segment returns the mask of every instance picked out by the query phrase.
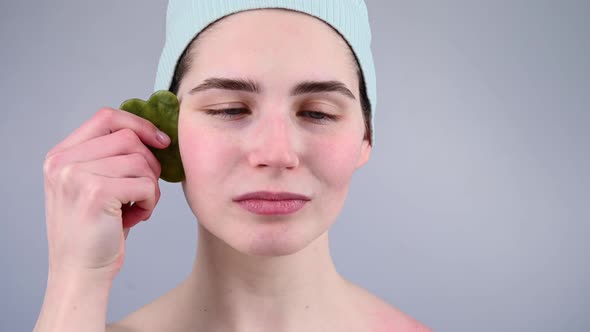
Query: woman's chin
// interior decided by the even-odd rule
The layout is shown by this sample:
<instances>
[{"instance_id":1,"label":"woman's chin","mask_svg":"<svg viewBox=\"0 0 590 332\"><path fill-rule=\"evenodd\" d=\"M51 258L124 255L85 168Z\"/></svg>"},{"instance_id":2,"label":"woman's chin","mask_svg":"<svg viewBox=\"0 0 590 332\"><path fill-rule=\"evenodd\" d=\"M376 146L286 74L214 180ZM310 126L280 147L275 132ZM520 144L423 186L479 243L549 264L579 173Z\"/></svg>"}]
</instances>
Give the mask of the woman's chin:
<instances>
[{"instance_id":1,"label":"woman's chin","mask_svg":"<svg viewBox=\"0 0 590 332\"><path fill-rule=\"evenodd\" d=\"M233 239L235 244L234 248L242 253L253 256L275 257L291 255L296 253L303 249L311 242L306 238L305 234L298 233L293 230L290 232L286 230L283 232L278 233L266 231L258 229L251 232L249 236L245 237L244 238L243 233L241 237Z\"/></svg>"},{"instance_id":2,"label":"woman's chin","mask_svg":"<svg viewBox=\"0 0 590 332\"><path fill-rule=\"evenodd\" d=\"M264 217L244 215L240 209L238 214L229 213L229 218L217 219L213 224L207 214L196 215L200 225L207 233L206 237L215 242L221 241L226 245L245 255L254 256L273 257L293 255L304 249L319 238L330 228L312 215L309 211L288 217L284 216L274 218L268 216Z\"/></svg>"},{"instance_id":3,"label":"woman's chin","mask_svg":"<svg viewBox=\"0 0 590 332\"><path fill-rule=\"evenodd\" d=\"M318 238L320 234L303 229L297 229L297 227L286 227L280 230L271 228L267 229L259 226L248 230L246 233L220 234L222 236L221 240L239 252L243 254L251 256L274 257L293 255L299 252L307 247Z\"/></svg>"}]
</instances>

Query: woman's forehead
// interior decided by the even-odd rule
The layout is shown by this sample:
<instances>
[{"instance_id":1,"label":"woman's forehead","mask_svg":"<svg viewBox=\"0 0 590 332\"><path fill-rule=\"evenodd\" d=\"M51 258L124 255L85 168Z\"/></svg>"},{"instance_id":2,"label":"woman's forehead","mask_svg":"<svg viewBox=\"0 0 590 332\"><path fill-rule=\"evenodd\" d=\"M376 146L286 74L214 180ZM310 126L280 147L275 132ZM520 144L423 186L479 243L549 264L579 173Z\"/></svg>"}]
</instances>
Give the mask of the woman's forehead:
<instances>
[{"instance_id":1,"label":"woman's forehead","mask_svg":"<svg viewBox=\"0 0 590 332\"><path fill-rule=\"evenodd\" d=\"M286 10L265 9L242 12L231 15L219 21L210 29L200 36L191 53L191 76L208 77L219 74L231 77L286 77L296 80L310 79L347 81L351 83L355 80L356 74L354 59L345 41L327 23L306 14Z\"/></svg>"}]
</instances>

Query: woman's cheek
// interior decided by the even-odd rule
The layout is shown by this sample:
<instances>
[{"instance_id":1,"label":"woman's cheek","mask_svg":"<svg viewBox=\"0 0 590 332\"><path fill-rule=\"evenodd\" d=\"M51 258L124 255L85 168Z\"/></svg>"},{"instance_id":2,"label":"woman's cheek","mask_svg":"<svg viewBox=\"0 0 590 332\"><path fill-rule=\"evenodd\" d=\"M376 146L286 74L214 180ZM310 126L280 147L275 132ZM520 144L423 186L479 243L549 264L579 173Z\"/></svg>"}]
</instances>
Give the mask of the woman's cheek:
<instances>
[{"instance_id":1,"label":"woman's cheek","mask_svg":"<svg viewBox=\"0 0 590 332\"><path fill-rule=\"evenodd\" d=\"M355 169L359 157L360 145L352 135L342 135L329 140L325 140L317 143L316 147L319 149L313 154L319 157L314 161L317 167L322 170L323 176L332 187L340 189L348 186Z\"/></svg>"},{"instance_id":2,"label":"woman's cheek","mask_svg":"<svg viewBox=\"0 0 590 332\"><path fill-rule=\"evenodd\" d=\"M200 173L204 172L209 164L214 161L208 159L211 158L214 148L211 144L213 139L202 127L190 122L190 119L181 118L179 120L179 146L185 172L188 178L196 176Z\"/></svg>"}]
</instances>

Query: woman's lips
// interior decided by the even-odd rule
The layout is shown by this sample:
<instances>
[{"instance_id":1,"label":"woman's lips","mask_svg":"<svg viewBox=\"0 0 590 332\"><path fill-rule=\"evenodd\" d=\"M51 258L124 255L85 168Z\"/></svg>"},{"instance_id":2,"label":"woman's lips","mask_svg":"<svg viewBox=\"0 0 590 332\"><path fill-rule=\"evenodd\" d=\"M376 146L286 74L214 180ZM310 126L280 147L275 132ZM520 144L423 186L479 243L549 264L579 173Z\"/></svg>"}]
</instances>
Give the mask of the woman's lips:
<instances>
[{"instance_id":1,"label":"woman's lips","mask_svg":"<svg viewBox=\"0 0 590 332\"><path fill-rule=\"evenodd\" d=\"M253 213L261 215L285 215L294 213L302 208L307 202L306 200L291 199L285 200L275 200L253 199L248 199L246 200L236 201L241 207Z\"/></svg>"},{"instance_id":2,"label":"woman's lips","mask_svg":"<svg viewBox=\"0 0 590 332\"><path fill-rule=\"evenodd\" d=\"M307 202L312 199L307 196L297 193L285 192L255 191L234 198L234 201L243 208L250 212L261 215L285 215L294 213L302 208Z\"/></svg>"}]
</instances>

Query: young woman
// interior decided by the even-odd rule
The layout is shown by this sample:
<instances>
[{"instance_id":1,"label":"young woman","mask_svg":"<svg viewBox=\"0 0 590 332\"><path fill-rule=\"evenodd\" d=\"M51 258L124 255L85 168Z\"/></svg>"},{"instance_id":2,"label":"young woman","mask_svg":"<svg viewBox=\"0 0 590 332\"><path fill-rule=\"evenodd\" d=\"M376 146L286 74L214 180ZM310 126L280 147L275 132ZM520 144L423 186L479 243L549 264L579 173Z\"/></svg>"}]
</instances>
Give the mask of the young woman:
<instances>
[{"instance_id":1,"label":"young woman","mask_svg":"<svg viewBox=\"0 0 590 332\"><path fill-rule=\"evenodd\" d=\"M371 64L350 31L342 27L339 11L360 20L365 9L363 1L315 1L297 5L294 1L251 1L261 8L247 7L248 1L219 1L238 8L216 11L207 18L212 23L201 29L182 24L182 16L204 3L171 0L168 15L168 37L159 68L157 83L174 92L180 100L178 139L186 179L181 183L188 203L198 222L198 249L191 275L174 289L121 320L107 325L106 331L429 331L426 327L340 275L330 256L328 231L342 209L353 173L369 160L372 143L371 109L375 94ZM131 226L148 218L159 199L160 164L146 146L163 149L169 142L149 121L117 109L102 109L48 153L45 165L46 200L50 266L46 296L35 331L104 331L109 290L125 258L125 240ZM192 37L174 52L174 38L183 33Z\"/></svg>"}]
</instances>

